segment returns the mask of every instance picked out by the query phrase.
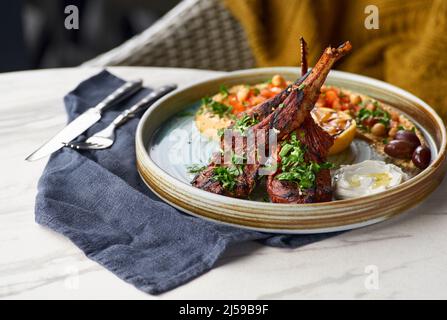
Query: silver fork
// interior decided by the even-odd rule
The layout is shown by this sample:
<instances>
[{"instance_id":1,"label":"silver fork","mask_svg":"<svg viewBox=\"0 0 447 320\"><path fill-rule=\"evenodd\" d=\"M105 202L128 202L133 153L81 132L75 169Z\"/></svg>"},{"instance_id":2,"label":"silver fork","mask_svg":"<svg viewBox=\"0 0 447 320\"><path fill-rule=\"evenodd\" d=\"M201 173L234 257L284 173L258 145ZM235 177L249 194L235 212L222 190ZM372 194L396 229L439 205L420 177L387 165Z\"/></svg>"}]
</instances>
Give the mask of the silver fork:
<instances>
[{"instance_id":1,"label":"silver fork","mask_svg":"<svg viewBox=\"0 0 447 320\"><path fill-rule=\"evenodd\" d=\"M171 84L160 87L149 94L137 103L128 109L125 110L121 113L104 129L96 133L85 141L64 143L64 145L73 149L83 150L90 149L96 150L109 148L114 143L115 137L115 129L125 123L128 119L132 117L139 111L149 106L158 99L170 92L176 89L176 85Z\"/></svg>"}]
</instances>

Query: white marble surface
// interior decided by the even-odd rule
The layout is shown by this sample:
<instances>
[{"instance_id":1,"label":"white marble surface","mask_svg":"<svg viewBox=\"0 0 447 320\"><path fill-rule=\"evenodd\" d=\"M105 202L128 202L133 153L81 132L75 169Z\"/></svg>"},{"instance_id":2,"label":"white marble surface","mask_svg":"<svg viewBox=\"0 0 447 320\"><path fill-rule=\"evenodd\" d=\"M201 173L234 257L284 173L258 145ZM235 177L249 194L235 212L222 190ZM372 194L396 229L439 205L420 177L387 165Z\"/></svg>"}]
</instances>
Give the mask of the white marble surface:
<instances>
[{"instance_id":1,"label":"white marble surface","mask_svg":"<svg viewBox=\"0 0 447 320\"><path fill-rule=\"evenodd\" d=\"M211 271L185 285L159 296L152 296L141 292L90 260L68 240L34 222L34 203L37 181L47 160L30 163L23 161L27 155L65 124L62 96L79 82L98 71L97 69L62 69L13 73L0 75L0 254L0 299L108 299L193 299L208 298L213 299L240 298L255 299L272 298L276 299L351 298L447 298L447 199L446 194L447 180L421 205L398 218L376 225L342 234L336 237L293 250L272 248L250 243L231 248ZM173 81L182 84L212 76L214 72L191 70L148 68L110 68L117 74L127 78L142 77L149 86ZM369 265L378 270L377 278L365 272ZM378 279L378 287L365 285L370 278Z\"/></svg>"}]
</instances>

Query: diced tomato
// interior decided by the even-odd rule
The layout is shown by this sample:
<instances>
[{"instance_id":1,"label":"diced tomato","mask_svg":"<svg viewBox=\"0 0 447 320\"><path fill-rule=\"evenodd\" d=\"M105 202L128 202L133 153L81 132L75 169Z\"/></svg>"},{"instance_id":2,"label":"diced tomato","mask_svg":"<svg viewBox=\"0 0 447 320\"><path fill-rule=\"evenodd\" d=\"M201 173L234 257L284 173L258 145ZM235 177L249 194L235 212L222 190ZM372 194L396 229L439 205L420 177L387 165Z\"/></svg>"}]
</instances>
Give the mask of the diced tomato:
<instances>
[{"instance_id":1,"label":"diced tomato","mask_svg":"<svg viewBox=\"0 0 447 320\"><path fill-rule=\"evenodd\" d=\"M250 98L249 103L250 103L250 107L252 107L261 103L266 100L266 99L259 95L258 96L254 96Z\"/></svg>"},{"instance_id":2,"label":"diced tomato","mask_svg":"<svg viewBox=\"0 0 447 320\"><path fill-rule=\"evenodd\" d=\"M341 109L341 105L339 100L337 99L333 101L332 102L332 108L336 110L340 110Z\"/></svg>"},{"instance_id":3,"label":"diced tomato","mask_svg":"<svg viewBox=\"0 0 447 320\"><path fill-rule=\"evenodd\" d=\"M263 89L262 91L261 89L260 95L266 98L270 98L276 95L277 94L268 89Z\"/></svg>"},{"instance_id":4,"label":"diced tomato","mask_svg":"<svg viewBox=\"0 0 447 320\"><path fill-rule=\"evenodd\" d=\"M348 103L343 103L341 106L341 110L345 111L350 109L350 104Z\"/></svg>"},{"instance_id":5,"label":"diced tomato","mask_svg":"<svg viewBox=\"0 0 447 320\"><path fill-rule=\"evenodd\" d=\"M327 90L325 93L325 97L327 102L332 105L334 102L335 101L339 99L337 94L334 90L330 89L332 90Z\"/></svg>"},{"instance_id":6,"label":"diced tomato","mask_svg":"<svg viewBox=\"0 0 447 320\"><path fill-rule=\"evenodd\" d=\"M373 118L374 117L371 117L364 119L362 124L367 127L372 127L376 122L377 124L377 119Z\"/></svg>"},{"instance_id":7,"label":"diced tomato","mask_svg":"<svg viewBox=\"0 0 447 320\"><path fill-rule=\"evenodd\" d=\"M234 108L231 110L233 114L237 114L246 110L246 107L241 103L239 101L236 96L231 96L229 100L230 105Z\"/></svg>"},{"instance_id":8,"label":"diced tomato","mask_svg":"<svg viewBox=\"0 0 447 320\"><path fill-rule=\"evenodd\" d=\"M398 127L399 122L397 121L391 120L390 123L390 127L393 128Z\"/></svg>"},{"instance_id":9,"label":"diced tomato","mask_svg":"<svg viewBox=\"0 0 447 320\"><path fill-rule=\"evenodd\" d=\"M344 95L340 98L341 102L346 103L350 103L350 97L348 95Z\"/></svg>"}]
</instances>

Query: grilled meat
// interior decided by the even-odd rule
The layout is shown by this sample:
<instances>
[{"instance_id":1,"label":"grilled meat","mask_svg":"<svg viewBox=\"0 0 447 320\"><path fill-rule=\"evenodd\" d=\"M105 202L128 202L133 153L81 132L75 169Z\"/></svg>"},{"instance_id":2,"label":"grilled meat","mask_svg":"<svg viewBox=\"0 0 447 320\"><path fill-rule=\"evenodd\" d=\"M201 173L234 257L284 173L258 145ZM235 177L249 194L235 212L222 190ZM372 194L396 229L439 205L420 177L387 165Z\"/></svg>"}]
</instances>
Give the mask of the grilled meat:
<instances>
[{"instance_id":1,"label":"grilled meat","mask_svg":"<svg viewBox=\"0 0 447 320\"><path fill-rule=\"evenodd\" d=\"M262 155L258 154L258 150L268 150L268 141L267 141L269 130L274 128L277 132L277 138L280 139L288 133L290 127L295 128L299 127L308 113L305 108L300 105L304 102L304 92L300 89L296 88L288 96L284 102L284 107L277 109L262 121L250 128L250 132L244 135L238 132L233 131L231 136L225 135L222 140L222 150L225 152L219 152L214 154L211 162L205 170L197 174L193 180L192 185L198 188L211 192L239 198L246 198L253 190L257 176L258 170L261 165L258 159ZM241 169L238 175L233 177L236 182L232 188L224 188L222 184L217 183L215 174L216 169L223 167L228 170ZM233 155L237 155L238 159L244 158L254 160L244 165L229 162ZM248 134L256 137L256 143L248 143Z\"/></svg>"},{"instance_id":2,"label":"grilled meat","mask_svg":"<svg viewBox=\"0 0 447 320\"><path fill-rule=\"evenodd\" d=\"M279 180L275 177L280 173L279 169L275 174L268 176L267 183L267 191L272 202L279 203L309 203L331 201L332 197L332 185L330 171L329 169L321 169L316 175L315 186L309 189L301 190L295 182ZM320 164L326 161L327 152L333 143L333 138L320 127L315 122L311 116L309 115L300 128L296 130L296 135L300 141L306 148L306 152L304 160L307 162L314 162Z\"/></svg>"},{"instance_id":3,"label":"grilled meat","mask_svg":"<svg viewBox=\"0 0 447 320\"><path fill-rule=\"evenodd\" d=\"M287 97L292 89L299 87L310 73L308 70L308 62L307 58L308 52L307 44L302 36L300 38L300 43L301 65L301 77L297 79L294 83L290 85L280 93L273 97L250 109L240 116L247 115L261 121L275 110Z\"/></svg>"},{"instance_id":4,"label":"grilled meat","mask_svg":"<svg viewBox=\"0 0 447 320\"><path fill-rule=\"evenodd\" d=\"M318 98L320 90L333 64L351 49L351 45L347 42L336 49L328 47L313 69L307 73L282 92L258 106L251 109L247 114L261 121L249 129L253 135L264 137L261 141L256 141L255 145L248 145L246 135L234 132L235 140L231 137L229 141L222 140L222 147L226 154L218 153L214 155L211 162L205 170L196 175L192 182L193 186L211 192L245 199L253 190L260 166L258 150L268 149L268 141L264 141L269 129L273 129L277 134L278 142L295 131L304 123L303 130L310 136L302 143L316 145L319 148L305 156L311 161L322 161L321 155L325 155L330 146L325 148L328 143L322 137L321 130L316 130L315 125L319 128L310 116L310 111ZM328 201L328 196L331 192L330 187L330 173L324 169L319 172L313 197L309 191L307 200L298 200L310 202L321 200ZM272 201L284 199L284 203L296 199L288 194L292 192L303 193L291 187L286 188L282 183L277 185L272 175L270 186ZM228 158L228 150L239 157L255 159L254 163L246 164L238 164L226 161L225 154ZM302 42L302 55L305 59L306 52L305 43ZM235 143L239 138L242 143ZM285 189L285 193L281 193L281 189Z\"/></svg>"},{"instance_id":5,"label":"grilled meat","mask_svg":"<svg viewBox=\"0 0 447 320\"><path fill-rule=\"evenodd\" d=\"M308 53L308 47L306 42L303 37L300 37L300 45L301 63L301 74L303 75L307 73L308 69L308 61L307 57Z\"/></svg>"}]
</instances>

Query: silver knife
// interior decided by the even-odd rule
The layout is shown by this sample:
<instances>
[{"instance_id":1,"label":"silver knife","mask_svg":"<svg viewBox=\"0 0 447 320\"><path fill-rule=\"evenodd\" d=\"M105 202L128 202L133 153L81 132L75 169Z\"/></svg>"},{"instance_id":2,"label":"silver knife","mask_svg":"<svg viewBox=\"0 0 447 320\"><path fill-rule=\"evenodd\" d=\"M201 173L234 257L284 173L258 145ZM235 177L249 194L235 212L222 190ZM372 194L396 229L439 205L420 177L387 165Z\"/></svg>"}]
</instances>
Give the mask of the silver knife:
<instances>
[{"instance_id":1,"label":"silver knife","mask_svg":"<svg viewBox=\"0 0 447 320\"><path fill-rule=\"evenodd\" d=\"M25 159L28 161L33 161L44 157L64 147L64 144L71 141L80 135L98 121L99 121L104 111L136 93L142 86L142 80L128 81L109 95L95 106L90 108L72 121L63 129L47 142L31 154Z\"/></svg>"}]
</instances>

